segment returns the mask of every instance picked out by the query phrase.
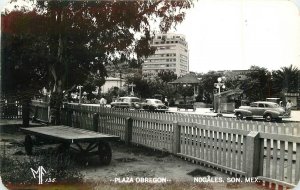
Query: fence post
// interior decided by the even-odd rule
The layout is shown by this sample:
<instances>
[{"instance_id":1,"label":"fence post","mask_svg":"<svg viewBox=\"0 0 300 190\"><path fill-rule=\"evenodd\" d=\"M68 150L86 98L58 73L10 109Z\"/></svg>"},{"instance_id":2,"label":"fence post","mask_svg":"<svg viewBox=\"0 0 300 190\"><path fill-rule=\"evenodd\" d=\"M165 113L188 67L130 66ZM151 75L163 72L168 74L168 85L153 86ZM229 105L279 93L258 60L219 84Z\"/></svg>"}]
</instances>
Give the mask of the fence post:
<instances>
[{"instance_id":1,"label":"fence post","mask_svg":"<svg viewBox=\"0 0 300 190\"><path fill-rule=\"evenodd\" d=\"M261 142L259 136L259 132L255 131L251 131L246 137L245 152L243 153L246 153L246 173L247 177L255 177L260 175L260 168L262 165L263 160L260 160L261 156L259 155L264 153L262 152L261 154Z\"/></svg>"},{"instance_id":2,"label":"fence post","mask_svg":"<svg viewBox=\"0 0 300 190\"><path fill-rule=\"evenodd\" d=\"M99 114L98 113L94 113L93 116L93 131L98 132L98 128L99 118Z\"/></svg>"},{"instance_id":3,"label":"fence post","mask_svg":"<svg viewBox=\"0 0 300 190\"><path fill-rule=\"evenodd\" d=\"M67 109L67 125L71 127L72 127L72 115L73 111L68 108Z\"/></svg>"},{"instance_id":4,"label":"fence post","mask_svg":"<svg viewBox=\"0 0 300 190\"><path fill-rule=\"evenodd\" d=\"M126 118L125 133L125 144L128 145L131 143L132 137L132 129L133 119L129 117Z\"/></svg>"},{"instance_id":5,"label":"fence post","mask_svg":"<svg viewBox=\"0 0 300 190\"><path fill-rule=\"evenodd\" d=\"M47 108L47 122L50 123L50 118L51 114L50 110L51 112L50 103L49 101Z\"/></svg>"},{"instance_id":6,"label":"fence post","mask_svg":"<svg viewBox=\"0 0 300 190\"><path fill-rule=\"evenodd\" d=\"M22 107L22 115L23 127L29 127L29 121L30 107L29 108L30 104L30 100L24 100Z\"/></svg>"},{"instance_id":7,"label":"fence post","mask_svg":"<svg viewBox=\"0 0 300 190\"><path fill-rule=\"evenodd\" d=\"M177 155L175 154L180 153L180 132L181 134L180 126L179 126L177 121L176 120L173 124L173 132L174 130L173 139L173 154Z\"/></svg>"}]
</instances>

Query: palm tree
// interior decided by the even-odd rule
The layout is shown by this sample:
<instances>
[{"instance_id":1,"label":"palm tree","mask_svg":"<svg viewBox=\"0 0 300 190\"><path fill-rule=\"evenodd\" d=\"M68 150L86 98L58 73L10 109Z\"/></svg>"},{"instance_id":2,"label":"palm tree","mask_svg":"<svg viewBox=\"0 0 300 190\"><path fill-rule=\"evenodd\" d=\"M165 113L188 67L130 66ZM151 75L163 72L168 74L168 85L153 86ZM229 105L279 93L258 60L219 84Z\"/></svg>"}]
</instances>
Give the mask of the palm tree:
<instances>
[{"instance_id":1,"label":"palm tree","mask_svg":"<svg viewBox=\"0 0 300 190\"><path fill-rule=\"evenodd\" d=\"M272 74L272 93L280 96L280 94L288 92L295 92L299 91L300 85L299 86L300 78L300 70L292 65L288 66L290 67L283 67L279 70L273 71Z\"/></svg>"}]
</instances>

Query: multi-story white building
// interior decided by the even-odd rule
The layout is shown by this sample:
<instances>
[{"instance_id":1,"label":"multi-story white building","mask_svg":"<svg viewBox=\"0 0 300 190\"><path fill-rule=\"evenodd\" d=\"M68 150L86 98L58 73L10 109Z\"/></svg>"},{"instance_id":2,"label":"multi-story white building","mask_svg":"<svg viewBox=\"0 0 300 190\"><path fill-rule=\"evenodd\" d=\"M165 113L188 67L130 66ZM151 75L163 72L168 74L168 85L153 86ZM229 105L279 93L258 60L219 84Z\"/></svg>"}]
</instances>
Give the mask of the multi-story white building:
<instances>
[{"instance_id":1,"label":"multi-story white building","mask_svg":"<svg viewBox=\"0 0 300 190\"><path fill-rule=\"evenodd\" d=\"M178 34L173 34L169 33L167 34L159 34L155 36L151 42L151 47L156 47L156 51L154 55L148 57L145 61L142 66L142 72L145 77L150 78L156 75L162 71L173 71L178 77L187 74L189 71L189 55L188 46L184 35Z\"/></svg>"}]
</instances>

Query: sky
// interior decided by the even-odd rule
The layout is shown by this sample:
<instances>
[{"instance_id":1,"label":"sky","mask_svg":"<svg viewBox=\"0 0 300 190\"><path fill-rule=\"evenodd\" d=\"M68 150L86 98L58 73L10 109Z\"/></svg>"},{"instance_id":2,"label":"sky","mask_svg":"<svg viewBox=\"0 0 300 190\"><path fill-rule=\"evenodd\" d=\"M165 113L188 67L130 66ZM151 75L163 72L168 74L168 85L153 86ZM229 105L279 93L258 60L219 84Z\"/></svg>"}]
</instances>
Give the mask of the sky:
<instances>
[{"instance_id":1,"label":"sky","mask_svg":"<svg viewBox=\"0 0 300 190\"><path fill-rule=\"evenodd\" d=\"M199 0L192 9L188 12L184 21L177 28L176 33L181 33L185 35L189 46L189 53L190 71L199 72L206 72L212 70L224 70L249 69L251 65L264 67L270 70L276 70L282 67L293 65L300 68L300 16L299 12L300 4L300 0L290 1L284 0Z\"/></svg>"},{"instance_id":2,"label":"sky","mask_svg":"<svg viewBox=\"0 0 300 190\"><path fill-rule=\"evenodd\" d=\"M294 65L300 69L300 0L225 0L199 0L194 2L194 7L188 10L185 20L181 24L177 26L177 31L171 31L185 35L189 46L189 55L190 71L197 72L207 72L211 70L226 70L249 69L251 65L264 67L270 70L276 70L286 66ZM1 11L9 0L2 0L0 3Z\"/></svg>"}]
</instances>

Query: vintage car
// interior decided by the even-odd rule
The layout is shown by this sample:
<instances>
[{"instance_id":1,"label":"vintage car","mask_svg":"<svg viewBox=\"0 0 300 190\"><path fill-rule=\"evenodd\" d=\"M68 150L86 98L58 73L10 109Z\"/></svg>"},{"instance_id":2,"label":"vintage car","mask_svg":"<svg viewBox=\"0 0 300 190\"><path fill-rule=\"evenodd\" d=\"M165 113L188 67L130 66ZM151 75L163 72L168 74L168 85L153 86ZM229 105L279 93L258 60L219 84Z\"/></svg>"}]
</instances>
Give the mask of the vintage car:
<instances>
[{"instance_id":1,"label":"vintage car","mask_svg":"<svg viewBox=\"0 0 300 190\"><path fill-rule=\"evenodd\" d=\"M237 119L241 119L245 118L247 119L251 119L255 117L261 117L265 119L265 121L269 122L273 120L281 121L283 117L284 118L290 117L286 114L286 113L283 107L279 106L279 104L273 102L261 101L257 101L259 102L254 102L249 105L251 106L242 106L237 109L234 110L234 112L236 116Z\"/></svg>"},{"instance_id":2,"label":"vintage car","mask_svg":"<svg viewBox=\"0 0 300 190\"><path fill-rule=\"evenodd\" d=\"M111 102L111 108L115 108L130 109L140 109L141 107L140 103L140 99L136 97L121 97L117 99L113 102Z\"/></svg>"},{"instance_id":3,"label":"vintage car","mask_svg":"<svg viewBox=\"0 0 300 190\"><path fill-rule=\"evenodd\" d=\"M141 104L141 108L144 110L148 111L163 112L168 111L168 107L160 100L156 99L148 99L144 100Z\"/></svg>"}]
</instances>

